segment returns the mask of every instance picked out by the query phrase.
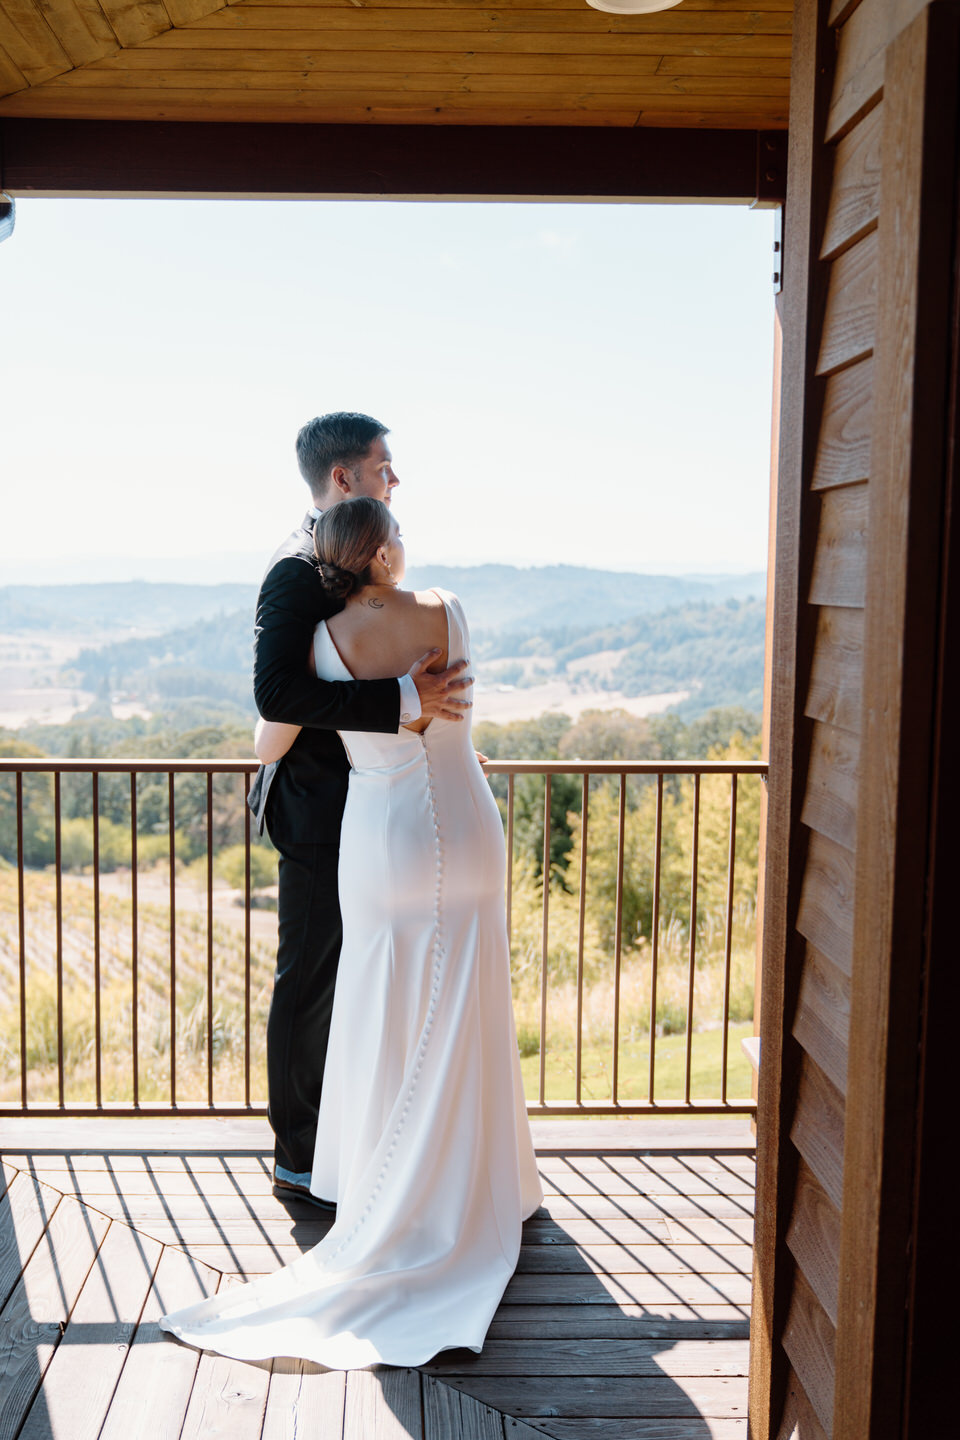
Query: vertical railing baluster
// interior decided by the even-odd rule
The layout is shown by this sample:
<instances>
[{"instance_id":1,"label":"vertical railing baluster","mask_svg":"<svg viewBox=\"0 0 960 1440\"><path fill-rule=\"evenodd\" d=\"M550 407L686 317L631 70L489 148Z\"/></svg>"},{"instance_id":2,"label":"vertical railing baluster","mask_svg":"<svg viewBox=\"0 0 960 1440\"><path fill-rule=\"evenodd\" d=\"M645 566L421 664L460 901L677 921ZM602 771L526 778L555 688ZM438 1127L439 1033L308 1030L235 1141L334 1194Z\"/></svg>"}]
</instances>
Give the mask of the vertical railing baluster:
<instances>
[{"instance_id":1,"label":"vertical railing baluster","mask_svg":"<svg viewBox=\"0 0 960 1440\"><path fill-rule=\"evenodd\" d=\"M650 1104L655 1104L655 1069L659 943L663 805L664 777L661 771L657 777L657 795L654 846L654 866L651 927L651 996L650 1007L648 1100Z\"/></svg>"},{"instance_id":2,"label":"vertical railing baluster","mask_svg":"<svg viewBox=\"0 0 960 1440\"><path fill-rule=\"evenodd\" d=\"M515 778L512 772L508 775L506 864L506 921L508 937L512 953L512 905L513 883Z\"/></svg>"},{"instance_id":3,"label":"vertical railing baluster","mask_svg":"<svg viewBox=\"0 0 960 1440\"><path fill-rule=\"evenodd\" d=\"M694 776L694 795L692 849L688 983L686 1022L684 1101L689 1106L691 1098L692 1041L697 929L697 903L699 824L701 775L698 771Z\"/></svg>"},{"instance_id":4,"label":"vertical railing baluster","mask_svg":"<svg viewBox=\"0 0 960 1440\"><path fill-rule=\"evenodd\" d=\"M577 981L576 1063L575 1080L575 1100L578 1107L582 1102L582 1045L585 909L587 874L588 819L589 793L589 775L586 771L582 778L580 857L578 924Z\"/></svg>"},{"instance_id":5,"label":"vertical railing baluster","mask_svg":"<svg viewBox=\"0 0 960 1440\"><path fill-rule=\"evenodd\" d=\"M207 853L207 1083L208 1105L212 1108L214 1104L213 1065L213 1017L214 1013L213 966L213 774L208 770L206 777L206 831Z\"/></svg>"},{"instance_id":6,"label":"vertical railing baluster","mask_svg":"<svg viewBox=\"0 0 960 1440\"><path fill-rule=\"evenodd\" d=\"M20 1002L20 1084L22 1109L27 1110L27 1077L28 1069L26 1017L26 943L25 920L24 856L23 774L19 769L16 773L16 810L18 877L19 996Z\"/></svg>"},{"instance_id":7,"label":"vertical railing baluster","mask_svg":"<svg viewBox=\"0 0 960 1440\"><path fill-rule=\"evenodd\" d=\"M56 995L57 1031L58 1102L61 1109L65 1104L64 1073L63 977L62 894L62 826L61 803L61 774L58 768L54 777L55 870Z\"/></svg>"},{"instance_id":8,"label":"vertical railing baluster","mask_svg":"<svg viewBox=\"0 0 960 1440\"><path fill-rule=\"evenodd\" d=\"M619 778L620 786L618 824L616 897L614 997L612 1072L612 1100L614 1105L619 1104L619 1050L622 929L626 801L626 772L621 772Z\"/></svg>"},{"instance_id":9,"label":"vertical railing baluster","mask_svg":"<svg viewBox=\"0 0 960 1440\"><path fill-rule=\"evenodd\" d=\"M94 993L95 1015L95 1094L97 1109L102 1108L102 1020L101 997L101 940L99 822L99 776L97 772L92 772L92 813L94 936Z\"/></svg>"},{"instance_id":10,"label":"vertical railing baluster","mask_svg":"<svg viewBox=\"0 0 960 1440\"><path fill-rule=\"evenodd\" d=\"M731 973L735 867L738 778L735 770L731 775L730 820L729 833L727 890L725 920L724 975L721 1052L721 1102L726 1104L728 1085L728 1040Z\"/></svg>"},{"instance_id":11,"label":"vertical railing baluster","mask_svg":"<svg viewBox=\"0 0 960 1440\"><path fill-rule=\"evenodd\" d=\"M139 1104L139 982L138 969L139 957L138 870L138 853L137 772L133 769L130 775L131 832L131 971L132 993L132 1079L134 1108Z\"/></svg>"},{"instance_id":12,"label":"vertical railing baluster","mask_svg":"<svg viewBox=\"0 0 960 1440\"><path fill-rule=\"evenodd\" d=\"M168 774L168 848L169 870L169 920L170 992L169 996L170 1058L170 1104L176 1105L176 912L176 883L175 872L176 850L175 825L175 774L172 769Z\"/></svg>"},{"instance_id":13,"label":"vertical railing baluster","mask_svg":"<svg viewBox=\"0 0 960 1440\"><path fill-rule=\"evenodd\" d=\"M545 1105L545 1077L549 940L549 900L551 813L552 797L551 776L548 771L545 777L544 826L542 889L542 933L539 1056L539 1105Z\"/></svg>"},{"instance_id":14,"label":"vertical railing baluster","mask_svg":"<svg viewBox=\"0 0 960 1440\"><path fill-rule=\"evenodd\" d=\"M245 1104L249 1109L251 1102L251 1081L250 1077L251 1061L251 813L246 801L246 776L241 774L244 826L245 867L244 876L244 1093Z\"/></svg>"},{"instance_id":15,"label":"vertical railing baluster","mask_svg":"<svg viewBox=\"0 0 960 1440\"><path fill-rule=\"evenodd\" d=\"M729 1073L736 1068L730 1031L735 1000L733 966L734 947L741 922L736 900L742 889L743 868L737 851L744 804L753 811L754 792L740 801L741 775L764 776L763 765L678 761L647 764L616 761L603 763L523 761L489 765L490 774L507 774L506 803L504 814L507 868L505 879L506 922L512 943L514 910L519 917L524 890L517 888L515 870L517 775L544 776L543 806L541 932L539 963L539 1048L536 1085L529 1103L532 1111L594 1114L655 1112L665 1106L671 1111L747 1113L751 1102L734 1094L735 1079ZM55 919L54 939L57 1073L56 1104L62 1116L80 1113L121 1113L127 1108L132 1087L133 1105L143 1113L204 1107L210 1114L225 1113L240 1104L249 1112L259 1104L254 1093L253 1004L253 945L254 835L249 810L243 806L244 877L243 882L243 1083L227 1091L225 1078L216 1081L217 1048L223 1041L218 1035L217 998L235 996L238 975L228 967L241 957L225 951L215 957L223 967L219 980L214 971L215 868L217 836L215 807L217 776L239 776L245 789L245 770L235 761L142 762L147 771L166 777L168 795L167 850L169 862L169 1096L153 1097L150 1079L153 1057L152 1049L141 1074L140 1055L139 779L144 770L136 760L52 760L0 761L0 776L8 789L8 833L4 836L5 854L17 863L16 902L18 934L19 1008L12 1034L19 1028L19 1080L14 1079L9 1099L0 1107L7 1115L48 1108L53 1088L48 1077L42 1078L43 1098L31 1100L30 1091L35 1043L34 1028L40 1017L31 1018L28 963L31 953L27 930L27 898L26 859L33 861L31 824L34 811L32 795L24 776L53 777L49 791L45 787L40 798L45 807L48 798L53 812L52 840L55 892L46 903L39 897L47 921ZM176 779L178 763L192 777L191 788L205 776L205 807L202 799L200 821L206 832L206 979L205 990L206 1098L190 1092L189 1103L178 1095L178 1042L177 946L184 927L177 927L177 815ZM619 784L616 849L615 934L611 937L614 962L612 992L612 1069L609 1094L597 1099L589 1095L590 1081L583 1068L590 1061L585 1030L587 1018L587 915L591 844L604 843L596 834L597 812L590 818L590 792L596 776L604 776L604 785L616 778ZM566 773L578 774L581 782L580 849L576 915L575 1084L547 1098L547 1073L551 1023L560 1041L563 1022L558 1006L569 993L566 981L558 999L550 925L555 935L562 916L551 893L553 776ZM665 782L670 775L672 787L683 777L681 795L686 809L687 785L690 781L692 828L689 873L689 932L686 953L678 963L686 968L686 1018L682 1085L665 1099L658 1099L657 1061L662 1052L657 1031L660 984L667 984L673 928L687 910L684 904L677 919L667 913L671 890L668 872L669 816L665 803L671 793ZM108 1013L109 967L113 954L109 895L104 895L107 836L104 815L112 813L102 778L107 773L110 791L128 775L130 786L130 933L131 1079L129 1088L124 1074L120 1076L121 1094L115 1095L112 1062L106 1048L112 1035ZM630 799L629 783L634 774L656 779L655 827L643 842L644 853L653 841L650 929L649 1011L649 1057L647 1095L634 1098L632 1092L633 1035L647 1003L640 997L641 1015L635 1018L630 1000L633 994L631 933L625 910L631 876L628 866L626 829ZM711 945L701 957L699 924L700 832L704 810L703 776L715 776L718 784L721 773L730 780L725 887L704 910L705 933L719 935L721 910L723 914L723 947ZM70 857L71 826L67 824L73 805L72 777L89 774L91 782L92 865L92 930L75 937L71 881L64 868ZM74 1062L73 1052L67 1053L72 1033L66 1010L74 995L72 968L76 937L90 958L93 996L94 1095L78 1099L74 1092L74 1071L67 1086L67 1065ZM699 1000L696 990L700 961L709 967L710 984L721 983L720 1087L710 1081L709 1096L698 1078L694 1097L694 1054L698 1004L703 1008L703 1022L716 1023L716 1011L706 1011L702 974ZM703 839L705 899L719 886L721 855L713 866L713 841ZM524 1000L538 978L528 973L531 957L524 955L520 989ZM151 994L149 960L153 953L146 933L144 963L145 1004ZM144 1030L144 1044L151 1045L150 1033ZM228 779L228 794L236 781ZM647 800L653 799L653 792L644 791ZM14 807L17 833L13 836ZM567 883L577 883L571 873ZM39 963L31 973L40 973ZM627 1047L621 1057L621 1043Z\"/></svg>"}]
</instances>

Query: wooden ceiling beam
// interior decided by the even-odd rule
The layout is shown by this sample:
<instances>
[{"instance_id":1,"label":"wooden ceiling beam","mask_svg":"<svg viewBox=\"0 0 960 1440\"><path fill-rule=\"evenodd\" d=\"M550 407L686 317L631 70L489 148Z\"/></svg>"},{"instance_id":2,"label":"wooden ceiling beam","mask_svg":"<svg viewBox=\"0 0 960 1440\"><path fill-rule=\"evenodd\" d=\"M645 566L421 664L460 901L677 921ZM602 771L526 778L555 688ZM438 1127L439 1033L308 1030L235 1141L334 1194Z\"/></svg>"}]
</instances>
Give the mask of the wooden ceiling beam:
<instances>
[{"instance_id":1,"label":"wooden ceiling beam","mask_svg":"<svg viewBox=\"0 0 960 1440\"><path fill-rule=\"evenodd\" d=\"M343 196L664 200L779 203L785 194L786 134L782 131L720 129L481 125L437 126L67 120L0 118L0 188L14 195Z\"/></svg>"}]
</instances>

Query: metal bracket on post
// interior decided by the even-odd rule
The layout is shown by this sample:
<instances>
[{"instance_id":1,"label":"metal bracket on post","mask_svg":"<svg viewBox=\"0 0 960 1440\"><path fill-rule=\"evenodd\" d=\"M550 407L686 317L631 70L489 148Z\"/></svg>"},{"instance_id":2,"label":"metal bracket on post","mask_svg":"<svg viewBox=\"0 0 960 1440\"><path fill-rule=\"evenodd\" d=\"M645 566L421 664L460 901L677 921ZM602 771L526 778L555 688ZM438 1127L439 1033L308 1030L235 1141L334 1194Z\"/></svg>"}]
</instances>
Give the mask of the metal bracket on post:
<instances>
[{"instance_id":1,"label":"metal bracket on post","mask_svg":"<svg viewBox=\"0 0 960 1440\"><path fill-rule=\"evenodd\" d=\"M757 152L755 198L751 208L775 208L774 266L772 279L775 294L780 294L783 286L783 214L786 191L788 135L785 131L757 132Z\"/></svg>"},{"instance_id":2,"label":"metal bracket on post","mask_svg":"<svg viewBox=\"0 0 960 1440\"><path fill-rule=\"evenodd\" d=\"M783 286L784 245L783 241L784 221L784 205L779 205L776 210L775 217L775 232L773 244L774 258L774 268L772 279L775 294L781 294Z\"/></svg>"},{"instance_id":3,"label":"metal bracket on post","mask_svg":"<svg viewBox=\"0 0 960 1440\"><path fill-rule=\"evenodd\" d=\"M784 131L759 131L757 135L755 197L752 208L771 208L784 203L786 196L788 133Z\"/></svg>"}]
</instances>

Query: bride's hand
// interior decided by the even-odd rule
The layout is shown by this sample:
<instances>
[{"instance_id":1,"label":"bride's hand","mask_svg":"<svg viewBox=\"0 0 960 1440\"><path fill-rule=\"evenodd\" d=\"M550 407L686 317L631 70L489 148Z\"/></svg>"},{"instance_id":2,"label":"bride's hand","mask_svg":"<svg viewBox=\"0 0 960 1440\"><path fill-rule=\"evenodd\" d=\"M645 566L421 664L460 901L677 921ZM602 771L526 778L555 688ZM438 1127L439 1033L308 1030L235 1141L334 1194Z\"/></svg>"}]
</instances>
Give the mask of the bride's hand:
<instances>
[{"instance_id":1,"label":"bride's hand","mask_svg":"<svg viewBox=\"0 0 960 1440\"><path fill-rule=\"evenodd\" d=\"M429 673L426 667L435 661L441 650L434 649L423 656L413 665L408 673L415 683L420 701L422 718L430 719L439 718L454 720L462 720L467 709L471 708L472 701L455 698L450 692L461 690L473 683L473 677L466 673L468 661L461 659L437 674Z\"/></svg>"}]
</instances>

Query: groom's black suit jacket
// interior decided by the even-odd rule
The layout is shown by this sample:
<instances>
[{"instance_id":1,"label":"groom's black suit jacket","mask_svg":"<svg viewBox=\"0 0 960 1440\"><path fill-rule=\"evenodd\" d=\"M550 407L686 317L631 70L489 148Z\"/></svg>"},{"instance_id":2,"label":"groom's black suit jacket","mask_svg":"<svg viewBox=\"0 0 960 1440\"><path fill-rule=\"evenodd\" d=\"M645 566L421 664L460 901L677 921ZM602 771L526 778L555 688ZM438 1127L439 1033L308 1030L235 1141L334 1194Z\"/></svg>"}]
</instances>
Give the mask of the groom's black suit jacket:
<instances>
[{"instance_id":1,"label":"groom's black suit jacket","mask_svg":"<svg viewBox=\"0 0 960 1440\"><path fill-rule=\"evenodd\" d=\"M264 718L304 726L291 748L279 762L260 768L249 798L261 828L265 817L272 840L294 843L338 843L349 765L336 729L395 733L399 728L400 690L398 680L330 681L314 677L306 667L316 624L341 611L344 602L333 599L322 586L313 551L313 519L309 514L271 559L261 586L257 608L254 647L254 693L258 711Z\"/></svg>"}]
</instances>

